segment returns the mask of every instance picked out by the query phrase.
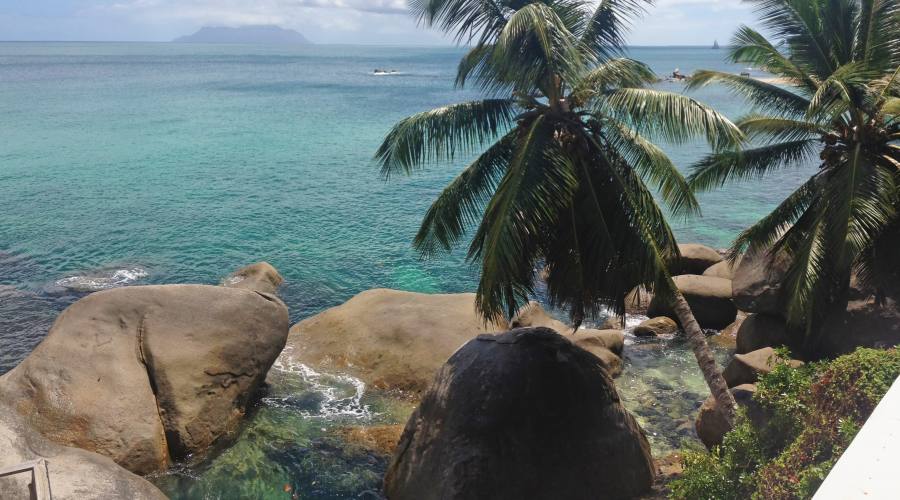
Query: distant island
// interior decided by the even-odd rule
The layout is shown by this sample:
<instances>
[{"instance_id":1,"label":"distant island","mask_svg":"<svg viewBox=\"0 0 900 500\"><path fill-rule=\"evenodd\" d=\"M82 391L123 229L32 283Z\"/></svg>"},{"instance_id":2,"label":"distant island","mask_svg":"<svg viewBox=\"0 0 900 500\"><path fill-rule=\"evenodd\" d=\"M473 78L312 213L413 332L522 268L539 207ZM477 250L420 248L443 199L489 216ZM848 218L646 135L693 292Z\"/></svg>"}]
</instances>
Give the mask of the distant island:
<instances>
[{"instance_id":1,"label":"distant island","mask_svg":"<svg viewBox=\"0 0 900 500\"><path fill-rule=\"evenodd\" d=\"M222 43L245 44L279 44L283 45L292 44L296 45L312 43L301 34L296 31L273 25L253 25L238 27L204 27L193 34L177 38L172 42L183 43Z\"/></svg>"}]
</instances>

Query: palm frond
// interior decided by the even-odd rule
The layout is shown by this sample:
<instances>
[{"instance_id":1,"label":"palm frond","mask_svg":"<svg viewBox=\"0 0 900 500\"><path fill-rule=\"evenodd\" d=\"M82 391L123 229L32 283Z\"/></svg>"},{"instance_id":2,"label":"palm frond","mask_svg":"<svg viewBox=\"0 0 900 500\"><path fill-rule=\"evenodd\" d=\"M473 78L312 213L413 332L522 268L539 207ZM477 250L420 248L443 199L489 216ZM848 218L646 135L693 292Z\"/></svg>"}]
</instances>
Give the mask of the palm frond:
<instances>
[{"instance_id":1,"label":"palm frond","mask_svg":"<svg viewBox=\"0 0 900 500\"><path fill-rule=\"evenodd\" d=\"M573 107L581 107L595 96L607 93L616 88L641 87L647 84L656 82L658 79L654 72L645 64L628 58L615 58L607 61L584 75L575 84L569 98Z\"/></svg>"},{"instance_id":2,"label":"palm frond","mask_svg":"<svg viewBox=\"0 0 900 500\"><path fill-rule=\"evenodd\" d=\"M791 82L805 92L810 94L814 92L818 84L809 72L799 66L784 54L782 50L771 43L759 32L747 26L741 25L731 41L729 55L730 62L748 64L784 78Z\"/></svg>"},{"instance_id":3,"label":"palm frond","mask_svg":"<svg viewBox=\"0 0 900 500\"><path fill-rule=\"evenodd\" d=\"M822 179L818 176L812 176L802 185L794 191L771 212L750 227L742 231L733 242L729 250L729 258L732 260L739 255L746 254L759 254L770 249L782 236L810 207L819 193Z\"/></svg>"},{"instance_id":4,"label":"palm frond","mask_svg":"<svg viewBox=\"0 0 900 500\"><path fill-rule=\"evenodd\" d=\"M479 38L482 43L494 39L506 23L507 18L514 7L510 5L516 3L499 0L409 0L408 7L412 15L428 27L435 26L447 33L452 33L458 42L470 42Z\"/></svg>"},{"instance_id":5,"label":"palm frond","mask_svg":"<svg viewBox=\"0 0 900 500\"><path fill-rule=\"evenodd\" d=\"M555 9L542 3L534 2L526 5L512 14L497 38L490 62L496 75L503 81L520 91L528 91L539 87L543 81L555 75L560 77L565 81L575 81L583 68L584 61L578 48L578 41L568 28Z\"/></svg>"},{"instance_id":6,"label":"palm frond","mask_svg":"<svg viewBox=\"0 0 900 500\"><path fill-rule=\"evenodd\" d=\"M638 89L626 88L610 92L603 101L600 113L608 113L618 119L627 123L639 133L661 138L671 143L682 143L695 138L702 137L717 148L733 147L743 140L742 132L725 116L695 100L679 94L650 89Z\"/></svg>"},{"instance_id":7,"label":"palm frond","mask_svg":"<svg viewBox=\"0 0 900 500\"><path fill-rule=\"evenodd\" d=\"M632 22L644 14L647 6L653 3L649 0L601 0L594 10L580 39L581 45L591 59L598 61L620 55L625 47L625 34L630 27Z\"/></svg>"},{"instance_id":8,"label":"palm frond","mask_svg":"<svg viewBox=\"0 0 900 500\"><path fill-rule=\"evenodd\" d=\"M441 251L449 251L469 227L477 223L486 204L489 200L511 160L519 130L514 129L485 151L457 176L441 193L427 211L413 243L414 248L427 258Z\"/></svg>"},{"instance_id":9,"label":"palm frond","mask_svg":"<svg viewBox=\"0 0 900 500\"><path fill-rule=\"evenodd\" d=\"M763 139L766 143L779 142L788 142L816 138L831 132L827 127L810 121L786 119L754 114L740 118L735 123L744 133L749 141Z\"/></svg>"},{"instance_id":10,"label":"palm frond","mask_svg":"<svg viewBox=\"0 0 900 500\"><path fill-rule=\"evenodd\" d=\"M687 90L693 90L714 83L723 84L734 93L742 97L759 109L768 111L780 116L803 117L809 105L809 101L796 93L784 88L749 77L736 75L718 71L702 70L694 73L686 87Z\"/></svg>"},{"instance_id":11,"label":"palm frond","mask_svg":"<svg viewBox=\"0 0 900 500\"><path fill-rule=\"evenodd\" d=\"M868 92L868 86L874 80L883 75L870 69L865 62L854 61L841 66L822 82L816 92L811 98L806 114L807 118L820 117L830 118L840 115L850 107L860 108L864 106L864 99Z\"/></svg>"},{"instance_id":12,"label":"palm frond","mask_svg":"<svg viewBox=\"0 0 900 500\"><path fill-rule=\"evenodd\" d=\"M522 130L506 172L485 209L481 222L473 237L468 256L470 260L481 262L481 278L476 294L476 307L487 319L504 315L510 318L522 304L526 303L533 291L534 266L539 256L538 240L543 231L555 225L560 209L567 207L577 180L557 162L549 161L549 151L553 148L552 141L556 129L554 123L542 114Z\"/></svg>"},{"instance_id":13,"label":"palm frond","mask_svg":"<svg viewBox=\"0 0 900 500\"><path fill-rule=\"evenodd\" d=\"M723 151L709 155L692 166L688 178L689 185L696 191L703 191L722 186L731 181L755 178L760 178L766 174L785 167L801 165L814 158L817 151L817 141L810 139L799 140L772 144L752 149Z\"/></svg>"},{"instance_id":14,"label":"palm frond","mask_svg":"<svg viewBox=\"0 0 900 500\"><path fill-rule=\"evenodd\" d=\"M611 148L619 152L627 164L634 168L645 182L657 187L660 195L675 216L699 215L700 207L688 183L664 151L633 129L620 122L609 120L603 130L603 134L609 142Z\"/></svg>"},{"instance_id":15,"label":"palm frond","mask_svg":"<svg viewBox=\"0 0 900 500\"><path fill-rule=\"evenodd\" d=\"M375 158L380 163L382 175L387 178L396 173L409 173L414 169L430 161L439 161L452 159L459 154L468 154L492 140L507 127L511 125L515 114L513 102L508 99L490 99L481 101L473 101L439 108L407 117L394 126L385 138L376 153Z\"/></svg>"},{"instance_id":16,"label":"palm frond","mask_svg":"<svg viewBox=\"0 0 900 500\"><path fill-rule=\"evenodd\" d=\"M835 61L829 48L833 41L822 28L826 23L823 2L804 0L747 0L753 6L758 19L765 31L769 33L777 40L784 40L793 61L802 61L803 66L820 80L824 80L845 61Z\"/></svg>"}]
</instances>

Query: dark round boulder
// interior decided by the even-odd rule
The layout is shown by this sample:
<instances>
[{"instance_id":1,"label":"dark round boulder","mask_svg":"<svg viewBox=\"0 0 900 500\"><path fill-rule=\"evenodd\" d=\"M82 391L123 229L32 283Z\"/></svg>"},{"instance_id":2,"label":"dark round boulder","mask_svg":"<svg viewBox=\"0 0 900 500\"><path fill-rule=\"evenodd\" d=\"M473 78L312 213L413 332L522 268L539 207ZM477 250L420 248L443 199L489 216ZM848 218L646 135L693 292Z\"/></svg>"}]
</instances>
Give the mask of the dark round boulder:
<instances>
[{"instance_id":1,"label":"dark round boulder","mask_svg":"<svg viewBox=\"0 0 900 500\"><path fill-rule=\"evenodd\" d=\"M651 489L655 469L646 437L632 416L621 405L614 384L598 358L547 328L520 328L498 335L482 335L464 345L445 363L405 427L385 478L385 493L390 500L469 499L564 499L630 498Z\"/></svg>"}]
</instances>

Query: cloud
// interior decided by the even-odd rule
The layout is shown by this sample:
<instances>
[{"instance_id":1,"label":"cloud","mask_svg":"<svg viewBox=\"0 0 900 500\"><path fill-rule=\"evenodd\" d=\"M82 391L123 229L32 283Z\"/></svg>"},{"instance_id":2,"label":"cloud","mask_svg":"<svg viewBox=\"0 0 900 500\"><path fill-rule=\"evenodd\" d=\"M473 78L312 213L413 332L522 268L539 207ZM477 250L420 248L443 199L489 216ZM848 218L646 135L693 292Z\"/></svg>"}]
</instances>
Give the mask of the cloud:
<instances>
[{"instance_id":1,"label":"cloud","mask_svg":"<svg viewBox=\"0 0 900 500\"><path fill-rule=\"evenodd\" d=\"M252 1L240 0L127 0L95 7L97 9L159 21L174 20L187 20L208 24L216 23L230 25L253 24L284 24L314 15L314 10L328 10L343 11L344 15L355 12L388 15L407 14L405 0L256 0Z\"/></svg>"}]
</instances>

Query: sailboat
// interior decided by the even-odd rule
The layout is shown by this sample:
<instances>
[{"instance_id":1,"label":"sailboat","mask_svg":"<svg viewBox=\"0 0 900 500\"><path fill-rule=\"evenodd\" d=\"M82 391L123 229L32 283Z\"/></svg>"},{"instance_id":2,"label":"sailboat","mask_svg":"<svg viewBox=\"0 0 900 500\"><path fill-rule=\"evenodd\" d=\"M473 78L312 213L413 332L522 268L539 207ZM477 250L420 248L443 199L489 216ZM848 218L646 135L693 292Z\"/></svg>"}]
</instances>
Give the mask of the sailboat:
<instances>
[{"instance_id":1,"label":"sailboat","mask_svg":"<svg viewBox=\"0 0 900 500\"><path fill-rule=\"evenodd\" d=\"M715 40L713 45L712 48L713 49L720 49L720 47L717 40Z\"/></svg>"}]
</instances>

